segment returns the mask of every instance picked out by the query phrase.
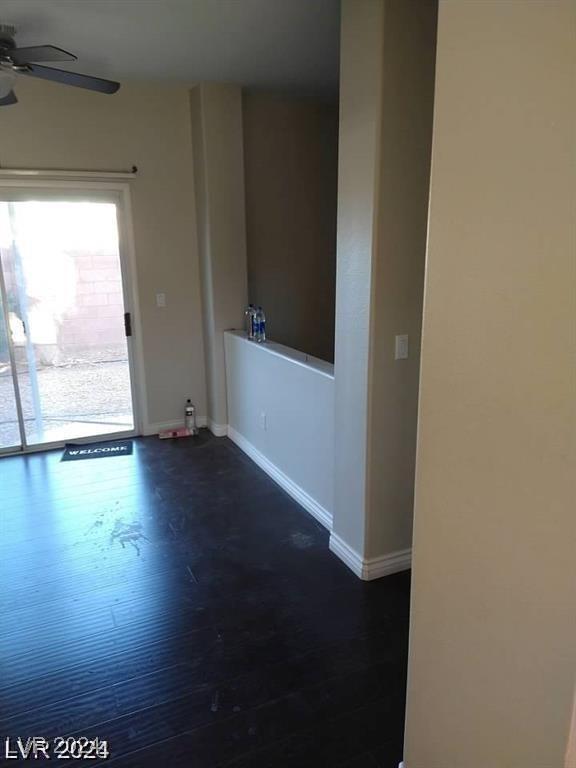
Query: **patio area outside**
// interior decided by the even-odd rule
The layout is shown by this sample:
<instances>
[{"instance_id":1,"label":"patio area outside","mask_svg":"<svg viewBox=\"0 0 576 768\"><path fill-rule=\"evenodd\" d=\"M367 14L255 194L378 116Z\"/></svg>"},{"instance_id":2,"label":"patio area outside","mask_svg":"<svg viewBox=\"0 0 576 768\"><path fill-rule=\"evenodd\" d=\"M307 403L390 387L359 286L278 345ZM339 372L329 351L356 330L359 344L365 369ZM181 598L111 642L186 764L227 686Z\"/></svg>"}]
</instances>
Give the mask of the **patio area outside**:
<instances>
[{"instance_id":1,"label":"patio area outside","mask_svg":"<svg viewBox=\"0 0 576 768\"><path fill-rule=\"evenodd\" d=\"M134 429L130 388L125 385L129 378L129 364L126 360L78 362L56 366L38 366L37 372L42 418L39 430L34 414L29 374L20 373L19 382L28 443L53 442ZM12 378L8 366L0 364L0 446L13 446L19 444L19 427L14 402Z\"/></svg>"}]
</instances>

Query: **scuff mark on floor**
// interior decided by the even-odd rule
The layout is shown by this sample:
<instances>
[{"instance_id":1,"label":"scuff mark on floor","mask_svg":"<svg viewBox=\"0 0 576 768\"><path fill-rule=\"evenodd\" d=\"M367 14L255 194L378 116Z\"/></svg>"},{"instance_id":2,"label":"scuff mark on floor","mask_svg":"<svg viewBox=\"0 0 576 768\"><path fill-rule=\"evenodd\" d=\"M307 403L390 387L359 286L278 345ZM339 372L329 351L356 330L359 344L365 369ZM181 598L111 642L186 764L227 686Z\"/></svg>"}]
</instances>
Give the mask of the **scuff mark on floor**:
<instances>
[{"instance_id":1,"label":"scuff mark on floor","mask_svg":"<svg viewBox=\"0 0 576 768\"><path fill-rule=\"evenodd\" d=\"M290 540L293 546L299 549L308 549L314 545L314 538L309 535L299 531L290 534Z\"/></svg>"},{"instance_id":2,"label":"scuff mark on floor","mask_svg":"<svg viewBox=\"0 0 576 768\"><path fill-rule=\"evenodd\" d=\"M104 524L104 518L107 512L100 512L97 517L94 523L86 530L85 535L87 535L93 530L102 527Z\"/></svg>"},{"instance_id":3,"label":"scuff mark on floor","mask_svg":"<svg viewBox=\"0 0 576 768\"><path fill-rule=\"evenodd\" d=\"M113 530L110 537L111 544L118 540L123 548L128 544L132 545L136 550L138 555L140 555L140 548L138 542L143 541L150 541L142 532L142 525L140 522L126 523L121 519L117 519Z\"/></svg>"}]
</instances>

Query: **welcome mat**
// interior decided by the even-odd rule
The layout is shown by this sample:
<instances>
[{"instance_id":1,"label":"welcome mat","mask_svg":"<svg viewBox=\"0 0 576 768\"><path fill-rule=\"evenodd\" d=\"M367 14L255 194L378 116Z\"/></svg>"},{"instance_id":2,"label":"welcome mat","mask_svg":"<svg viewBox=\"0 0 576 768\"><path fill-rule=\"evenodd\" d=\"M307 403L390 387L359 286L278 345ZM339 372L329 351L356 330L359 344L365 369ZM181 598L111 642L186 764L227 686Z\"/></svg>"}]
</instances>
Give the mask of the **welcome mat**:
<instances>
[{"instance_id":1,"label":"welcome mat","mask_svg":"<svg viewBox=\"0 0 576 768\"><path fill-rule=\"evenodd\" d=\"M114 441L103 442L87 445L66 445L61 461L71 461L88 459L131 455L133 451L133 440L116 440Z\"/></svg>"}]
</instances>

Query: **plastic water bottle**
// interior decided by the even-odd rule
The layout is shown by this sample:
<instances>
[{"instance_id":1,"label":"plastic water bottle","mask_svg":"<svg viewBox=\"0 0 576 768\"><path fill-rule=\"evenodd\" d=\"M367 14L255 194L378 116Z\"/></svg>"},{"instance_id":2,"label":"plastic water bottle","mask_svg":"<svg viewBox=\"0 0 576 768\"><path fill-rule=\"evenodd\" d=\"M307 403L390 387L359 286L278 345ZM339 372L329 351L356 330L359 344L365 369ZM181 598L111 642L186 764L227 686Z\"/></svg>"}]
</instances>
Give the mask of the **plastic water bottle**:
<instances>
[{"instance_id":1,"label":"plastic water bottle","mask_svg":"<svg viewBox=\"0 0 576 768\"><path fill-rule=\"evenodd\" d=\"M198 429L196 425L195 408L190 399L187 399L185 409L185 426L191 435L198 435Z\"/></svg>"},{"instance_id":2,"label":"plastic water bottle","mask_svg":"<svg viewBox=\"0 0 576 768\"><path fill-rule=\"evenodd\" d=\"M251 320L251 331L250 340L257 341L258 334L259 328L257 314L257 310L254 305L252 309Z\"/></svg>"},{"instance_id":3,"label":"plastic water bottle","mask_svg":"<svg viewBox=\"0 0 576 768\"><path fill-rule=\"evenodd\" d=\"M249 304L245 311L246 325L246 333L248 338L252 340L254 339L254 318L256 310L253 304Z\"/></svg>"},{"instance_id":4,"label":"plastic water bottle","mask_svg":"<svg viewBox=\"0 0 576 768\"><path fill-rule=\"evenodd\" d=\"M259 317L258 310L255 306L252 317L252 333L250 338L254 341L258 342L259 330Z\"/></svg>"},{"instance_id":5,"label":"plastic water bottle","mask_svg":"<svg viewBox=\"0 0 576 768\"><path fill-rule=\"evenodd\" d=\"M264 312L261 306L257 309L256 318L257 332L256 341L261 343L266 341L266 317Z\"/></svg>"}]
</instances>

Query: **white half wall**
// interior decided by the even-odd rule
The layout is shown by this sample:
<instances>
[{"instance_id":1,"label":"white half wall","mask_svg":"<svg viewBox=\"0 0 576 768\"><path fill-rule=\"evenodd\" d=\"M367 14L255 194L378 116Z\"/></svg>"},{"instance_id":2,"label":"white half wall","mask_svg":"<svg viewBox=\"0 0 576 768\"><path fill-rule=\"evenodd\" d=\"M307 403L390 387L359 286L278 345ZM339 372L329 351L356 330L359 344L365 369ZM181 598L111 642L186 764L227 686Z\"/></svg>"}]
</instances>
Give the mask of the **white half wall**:
<instances>
[{"instance_id":1,"label":"white half wall","mask_svg":"<svg viewBox=\"0 0 576 768\"><path fill-rule=\"evenodd\" d=\"M225 334L229 437L304 507L326 527L331 528L334 499L334 386L333 365L272 342L262 345L249 341L242 332L231 331Z\"/></svg>"}]
</instances>

